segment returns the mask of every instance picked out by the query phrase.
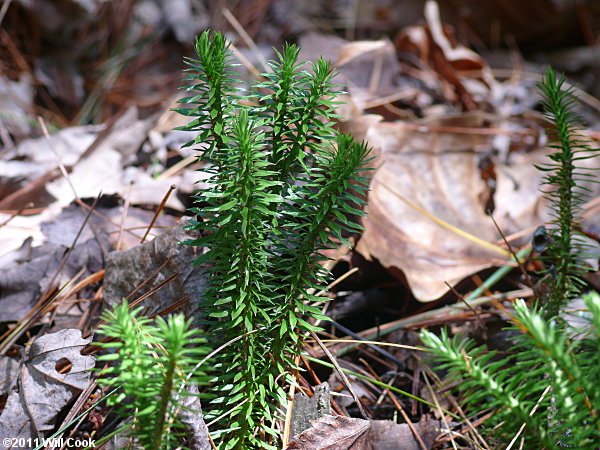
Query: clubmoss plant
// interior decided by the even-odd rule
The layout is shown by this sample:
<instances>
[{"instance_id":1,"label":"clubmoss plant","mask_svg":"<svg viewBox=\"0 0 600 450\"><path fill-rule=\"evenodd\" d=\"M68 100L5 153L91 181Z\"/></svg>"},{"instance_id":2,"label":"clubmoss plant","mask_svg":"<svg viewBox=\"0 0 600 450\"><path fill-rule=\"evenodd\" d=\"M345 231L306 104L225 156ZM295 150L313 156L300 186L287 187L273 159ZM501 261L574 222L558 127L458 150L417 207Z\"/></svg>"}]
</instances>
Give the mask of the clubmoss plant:
<instances>
[{"instance_id":1,"label":"clubmoss plant","mask_svg":"<svg viewBox=\"0 0 600 450\"><path fill-rule=\"evenodd\" d=\"M214 436L222 448L246 448L269 447L277 443L276 420L281 417L286 397L282 386L294 382L295 359L302 347L302 335L317 329L310 322L310 318L324 319L313 303L316 299L311 289L324 287L329 275L319 262L326 259L321 252L339 242L347 243L346 234L362 229L350 219L363 213L360 209L368 181L357 173L366 162L368 148L348 136L338 134L333 125L336 90L330 65L321 59L306 69L298 61L299 49L288 44L270 65L271 71L248 93L239 92L230 52L222 34L205 32L196 40L197 59L190 59L188 96L181 101L185 106L177 110L193 120L181 130L198 132L198 137L186 145L200 147L202 160L206 162L209 187L198 191L194 211L199 219L192 226L201 236L187 244L206 248L204 254L194 262L207 265L210 276L209 287L203 299L201 323L206 326L215 345L231 342L216 356L214 388L217 397L209 406L221 429Z\"/></svg>"},{"instance_id":2,"label":"clubmoss plant","mask_svg":"<svg viewBox=\"0 0 600 450\"><path fill-rule=\"evenodd\" d=\"M452 379L459 380L458 386L473 414L490 408L496 411L487 428L491 433L495 424L500 427L494 432L501 448L518 435L520 427L524 425L524 448L539 449L555 449L562 448L595 449L600 441L600 318L600 296L596 293L584 295L585 303L590 312L589 327L585 332L583 339L572 340L569 335L583 330L571 330L546 319L540 309L530 308L520 299L515 304L515 313L512 319L516 327L524 333L514 340L517 351L501 357L495 352L490 352L456 336L451 340L444 329L439 337L425 329L421 333L421 339L443 364L441 368L447 369Z\"/></svg>"},{"instance_id":3,"label":"clubmoss plant","mask_svg":"<svg viewBox=\"0 0 600 450\"><path fill-rule=\"evenodd\" d=\"M490 408L496 411L492 425L498 425L497 436L505 445L518 434L523 425L525 448L567 448L588 449L597 448L600 436L600 296L594 292L583 297L588 310L589 327L577 330L558 316L562 306L579 294L583 285L581 274L585 269L580 262L587 250L579 230L579 211L588 191L581 183L593 179L592 175L577 167L577 162L597 155L579 136L576 130L578 120L573 111L573 91L563 90L564 80L549 69L539 87L544 97L543 105L551 125L548 131L553 151L549 156L552 162L538 168L546 173L544 180L553 218L546 238L547 246L543 259L549 285L548 294L539 298L536 306L529 309L522 300L516 301L511 322L522 333L515 339L512 351L504 355L488 352L484 347L476 348L471 341L463 341L458 335L451 340L444 329L440 337L426 330L421 331L421 339L443 364L453 378L461 378L460 387L473 413Z\"/></svg>"},{"instance_id":4,"label":"clubmoss plant","mask_svg":"<svg viewBox=\"0 0 600 450\"><path fill-rule=\"evenodd\" d=\"M111 406L117 405L121 414L132 419L131 437L145 449L168 449L178 447L183 426L179 418L183 410L183 398L189 394L186 388L190 383L198 383L203 375L196 368L198 357L207 353L209 349L203 345L205 340L199 336L199 331L190 327L191 321L184 319L183 315L173 315L166 320L158 317L153 325L150 319L138 316L141 308L130 311L125 301L113 309L105 312L102 319L107 323L99 328L99 332L115 341L96 344L115 352L99 356L98 361L117 362L99 373L98 384L122 389L117 395L109 398L107 402Z\"/></svg>"},{"instance_id":5,"label":"clubmoss plant","mask_svg":"<svg viewBox=\"0 0 600 450\"><path fill-rule=\"evenodd\" d=\"M543 97L542 103L546 117L551 124L547 129L551 147L554 151L549 156L552 162L536 167L545 173L544 183L547 188L544 192L549 201L553 218L548 235L548 246L543 257L547 267L546 271L551 279L548 297L541 299L546 305L544 308L549 319L556 316L561 306L580 293L583 283L581 273L587 269L579 262L586 254L588 250L584 240L584 235L579 231L581 207L590 191L581 183L596 181L597 175L577 167L578 162L598 155L598 151L590 148L578 133L578 127L581 121L573 110L574 95L572 89L564 89L564 77L557 78L553 70L549 68L542 83L538 85Z\"/></svg>"}]
</instances>

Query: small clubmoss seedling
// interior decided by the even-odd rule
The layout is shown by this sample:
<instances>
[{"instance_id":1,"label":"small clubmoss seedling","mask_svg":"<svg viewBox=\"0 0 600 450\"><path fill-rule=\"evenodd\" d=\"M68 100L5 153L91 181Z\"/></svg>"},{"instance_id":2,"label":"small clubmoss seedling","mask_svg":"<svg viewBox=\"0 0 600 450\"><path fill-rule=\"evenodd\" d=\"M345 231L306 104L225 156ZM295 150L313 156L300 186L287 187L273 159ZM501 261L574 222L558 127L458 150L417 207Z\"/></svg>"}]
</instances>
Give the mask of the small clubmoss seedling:
<instances>
[{"instance_id":1,"label":"small clubmoss seedling","mask_svg":"<svg viewBox=\"0 0 600 450\"><path fill-rule=\"evenodd\" d=\"M187 320L180 314L172 316L165 320L159 317L153 325L150 319L138 316L141 308L130 311L125 301L113 309L105 312L103 318L106 324L100 327L99 332L115 341L95 344L115 352L99 356L98 361L117 362L101 372L98 384L122 389L117 395L108 398L108 405L117 406L120 413L132 420L130 434L140 446L146 449L168 449L177 447L184 427L179 416L184 410L184 398L189 395L188 386L193 383L198 383L202 375L196 366L199 356L206 354L209 350L204 345L205 339L201 338L198 330L191 328L191 320Z\"/></svg>"},{"instance_id":2,"label":"small clubmoss seedling","mask_svg":"<svg viewBox=\"0 0 600 450\"><path fill-rule=\"evenodd\" d=\"M549 201L553 218L548 234L548 246L543 257L551 280L549 294L542 300L548 319L558 315L560 307L580 293L584 284L580 275L587 270L580 262L589 250L585 242L585 236L580 232L581 208L589 193L583 183L595 182L598 176L577 166L583 160L598 156L598 151L590 148L588 144L579 134L578 128L581 121L573 109L574 94L572 89L564 89L564 78L557 78L553 70L549 68L539 88L544 97L542 104L550 124L547 130L553 152L549 156L551 162L537 167L545 173L544 183L547 188L544 192Z\"/></svg>"}]
</instances>

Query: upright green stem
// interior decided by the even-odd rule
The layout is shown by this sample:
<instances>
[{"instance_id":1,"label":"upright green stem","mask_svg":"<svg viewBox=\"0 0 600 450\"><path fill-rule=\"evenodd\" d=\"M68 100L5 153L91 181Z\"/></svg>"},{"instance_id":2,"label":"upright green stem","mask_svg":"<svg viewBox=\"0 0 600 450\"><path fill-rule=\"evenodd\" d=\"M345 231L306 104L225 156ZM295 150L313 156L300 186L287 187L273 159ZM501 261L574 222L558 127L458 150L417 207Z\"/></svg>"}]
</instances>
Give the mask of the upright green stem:
<instances>
[{"instance_id":1,"label":"upright green stem","mask_svg":"<svg viewBox=\"0 0 600 450\"><path fill-rule=\"evenodd\" d=\"M546 310L549 317L555 317L564 303L579 293L581 284L576 258L581 256L584 250L577 241L575 227L580 220L578 214L584 199L583 195L577 192L576 178L584 176L575 165L575 161L589 158L595 155L577 135L576 128L578 120L572 109L573 105L572 90L563 90L564 78L558 79L552 69L548 69L544 81L539 87L544 96L543 106L547 117L551 122L548 132L551 148L555 151L548 156L553 162L537 167L546 173L544 181L550 188L546 193L555 218L552 222L555 228L550 232L551 240L546 260L551 267L553 273L549 298Z\"/></svg>"},{"instance_id":2,"label":"upright green stem","mask_svg":"<svg viewBox=\"0 0 600 450\"><path fill-rule=\"evenodd\" d=\"M211 67L213 54L225 51L217 32L212 41L207 34L200 37L197 49L201 63L196 66L198 82L194 86L201 94L186 99L184 103L198 104L197 108L181 112L195 118L185 130L199 131L199 137L188 145L207 143L219 151L202 155L211 164L207 169L209 187L199 191L196 197L208 206L192 209L204 220L193 225L203 236L188 243L208 248L196 262L207 264L210 280L203 307L204 319L217 345L236 340L217 356L214 415L228 413L220 425L228 430L221 437L222 448L268 447L276 442L274 426L285 397L282 385L290 380L303 331L315 329L300 316L316 314L316 309L302 303L300 297L311 300L307 290L325 281L326 275L319 263L319 251L332 246L331 235L343 241L342 232L357 230L344 215L359 213L361 201L344 192L353 180L361 191L366 189L357 172L366 160L367 148L348 137L339 137L337 151L332 146L336 133L326 119L334 117L332 77L330 66L321 61L314 65L315 75L300 70L297 47L288 45L271 65L273 70L257 88L268 91L265 95L254 94L252 98L259 106L238 108L232 103L221 108L221 89L212 73L231 73L230 67ZM223 126L212 119L223 118Z\"/></svg>"}]
</instances>

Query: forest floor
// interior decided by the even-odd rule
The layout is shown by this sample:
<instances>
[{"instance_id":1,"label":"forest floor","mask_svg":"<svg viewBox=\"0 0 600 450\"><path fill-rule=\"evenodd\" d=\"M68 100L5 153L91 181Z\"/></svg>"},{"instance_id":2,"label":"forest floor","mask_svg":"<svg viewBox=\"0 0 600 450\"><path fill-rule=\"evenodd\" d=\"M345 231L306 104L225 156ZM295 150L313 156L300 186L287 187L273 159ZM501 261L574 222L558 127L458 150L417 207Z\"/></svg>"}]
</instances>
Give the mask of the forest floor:
<instances>
[{"instance_id":1,"label":"forest floor","mask_svg":"<svg viewBox=\"0 0 600 450\"><path fill-rule=\"evenodd\" d=\"M369 415L368 442L402 442L402 448L486 448L477 428L486 416L459 423L442 411L465 416L419 346L418 330L444 327L496 349L506 348L506 314L515 298L533 299L537 272L541 267L530 247L534 229L549 221L549 208L541 190L543 174L535 167L548 159L547 137L536 85L548 66L565 73L578 98L576 109L587 124L581 133L593 143L600 139L600 72L597 65L600 11L581 1L569 6L547 0L531 1L522 15L540 20L520 20L504 10L465 0L444 4L414 0L402 2L236 1L224 9L222 1L38 1L35 8L17 0L0 6L0 372L0 436L27 439L62 431L61 435L97 441L118 428L118 422L101 401L103 395L87 368L96 366L93 336L103 309L125 298L142 306L147 315L161 315L177 310L191 313L201 301L203 274L189 264L194 250L179 245L203 168L195 148L181 148L194 136L174 129L188 120L172 111L182 94L184 57L193 57L193 38L206 28L225 30L246 83L256 80L285 41L298 43L305 62L323 56L336 66L336 80L346 92L340 98L338 127L372 146L373 168L363 233L352 237L354 248L341 247L327 254L334 281L324 294L330 301L324 310L332 320L320 336L341 367L351 370L348 385L336 371L313 361L330 361L317 342L306 341L305 371L297 383L308 394L327 380L338 422L326 424L327 439L316 426L309 430L320 444L343 446L348 436L367 433L351 389ZM590 183L590 200L584 206L582 228L597 247L600 230L600 186ZM589 258L588 288L599 290L598 251ZM532 284L513 260L511 251L526 256L522 268L531 273ZM34 355L31 343L43 338L44 352ZM586 162L588 169L600 168L597 157Z\"/></svg>"}]
</instances>

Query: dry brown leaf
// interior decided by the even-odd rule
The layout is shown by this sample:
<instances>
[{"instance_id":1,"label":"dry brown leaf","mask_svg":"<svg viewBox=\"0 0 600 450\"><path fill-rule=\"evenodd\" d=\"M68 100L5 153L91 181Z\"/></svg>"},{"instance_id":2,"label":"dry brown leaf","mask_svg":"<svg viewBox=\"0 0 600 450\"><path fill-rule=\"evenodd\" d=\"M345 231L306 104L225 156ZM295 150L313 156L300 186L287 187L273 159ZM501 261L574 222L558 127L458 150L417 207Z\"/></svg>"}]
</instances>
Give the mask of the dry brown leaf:
<instances>
[{"instance_id":1,"label":"dry brown leaf","mask_svg":"<svg viewBox=\"0 0 600 450\"><path fill-rule=\"evenodd\" d=\"M416 298L422 301L432 301L448 291L445 282L454 284L467 276L506 258L503 254L477 244L437 223L406 203L411 202L446 223L489 243L501 239L492 221L485 213L486 200L492 193L487 183L483 180L479 164L480 154L491 153L491 137L479 134L457 133L434 131L430 127L484 128L484 117L480 114L467 114L459 116L423 121L420 129L403 124L381 123L372 126L366 136L368 142L381 154L380 165L372 181L367 210L366 229L356 249L367 257L377 258L385 267L401 269L405 274ZM508 168L496 162L495 218L506 235L542 223L543 200L538 189L542 175L532 165L541 162L544 152L539 151L518 159Z\"/></svg>"},{"instance_id":2,"label":"dry brown leaf","mask_svg":"<svg viewBox=\"0 0 600 450\"><path fill-rule=\"evenodd\" d=\"M307 430L293 438L288 445L287 449L319 450L330 450L365 449L367 444L365 440L366 434L370 426L370 422L366 420L337 416L326 415L313 422L313 426Z\"/></svg>"},{"instance_id":3,"label":"dry brown leaf","mask_svg":"<svg viewBox=\"0 0 600 450\"><path fill-rule=\"evenodd\" d=\"M370 421L349 417L325 415L312 423L312 427L292 439L286 449L321 450L361 450L386 449L421 450L407 424L398 424L391 421L378 420ZM424 417L421 421L413 426L429 448L434 442L439 433L440 422Z\"/></svg>"},{"instance_id":4,"label":"dry brown leaf","mask_svg":"<svg viewBox=\"0 0 600 450\"><path fill-rule=\"evenodd\" d=\"M300 59L314 61L321 57L334 63L337 71L336 82L344 85L351 96L354 104L362 111L369 101L396 94L407 87L398 85L400 66L396 56L396 51L392 41L386 40L349 42L338 37L314 33L309 33L301 38L300 43L301 50Z\"/></svg>"},{"instance_id":5,"label":"dry brown leaf","mask_svg":"<svg viewBox=\"0 0 600 450\"><path fill-rule=\"evenodd\" d=\"M472 90L489 92L489 87L496 83L489 71L487 65L479 55L457 42L454 38L450 28L445 26L441 21L438 5L435 1L430 0L426 2L425 10L426 26L419 25L406 28L399 33L395 40L396 49L401 52L415 53L420 60L423 67L428 67L430 72L439 80L441 89L445 98L452 103L459 102L465 110L472 111L478 109L477 103L473 98ZM469 90L464 83L465 79L458 71L476 70L481 72L482 80L468 79L471 86Z\"/></svg>"},{"instance_id":6,"label":"dry brown leaf","mask_svg":"<svg viewBox=\"0 0 600 450\"><path fill-rule=\"evenodd\" d=\"M468 63L474 63L482 68L485 64L481 57L476 53L462 45L458 45L450 40L444 31L440 16L439 8L437 2L430 0L425 4L425 17L433 40L443 52L447 60L453 62L464 61Z\"/></svg>"},{"instance_id":7,"label":"dry brown leaf","mask_svg":"<svg viewBox=\"0 0 600 450\"><path fill-rule=\"evenodd\" d=\"M364 54L385 49L390 43L385 40L380 40L376 41L361 41L349 42L338 49L338 59L336 62L336 66L341 66Z\"/></svg>"},{"instance_id":8,"label":"dry brown leaf","mask_svg":"<svg viewBox=\"0 0 600 450\"><path fill-rule=\"evenodd\" d=\"M191 264L192 261L200 256L200 248L181 244L181 242L197 238L197 234L185 228L190 224L186 222L164 232L153 240L126 250L110 252L106 259L106 273L104 281L104 297L106 302L111 305L118 303L137 287L143 285L134 298L141 296L160 286L164 282L174 276L171 282L151 295L144 302L147 314L151 314L171 306L174 301L186 298L190 300L184 311L192 315L202 300L207 281L207 275L204 267Z\"/></svg>"},{"instance_id":9,"label":"dry brown leaf","mask_svg":"<svg viewBox=\"0 0 600 450\"><path fill-rule=\"evenodd\" d=\"M92 339L82 339L80 329L65 329L58 332L41 336L31 345L28 357L19 370L18 378L14 378L5 406L0 417L0 436L16 438L38 438L39 434L53 429L56 425L57 416L68 403L77 395L88 386L92 374L90 370L95 364L95 357L81 355L81 351Z\"/></svg>"}]
</instances>

